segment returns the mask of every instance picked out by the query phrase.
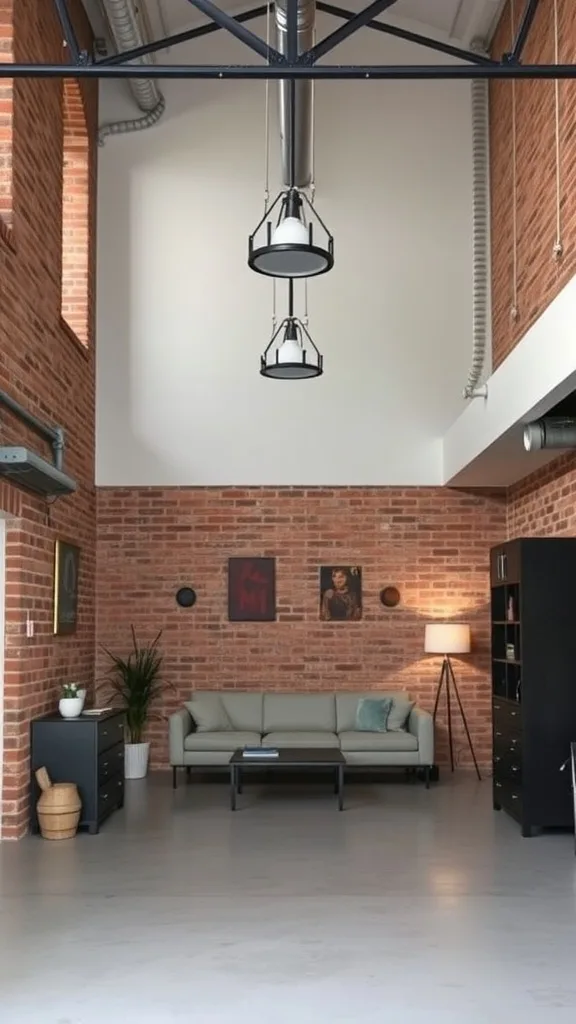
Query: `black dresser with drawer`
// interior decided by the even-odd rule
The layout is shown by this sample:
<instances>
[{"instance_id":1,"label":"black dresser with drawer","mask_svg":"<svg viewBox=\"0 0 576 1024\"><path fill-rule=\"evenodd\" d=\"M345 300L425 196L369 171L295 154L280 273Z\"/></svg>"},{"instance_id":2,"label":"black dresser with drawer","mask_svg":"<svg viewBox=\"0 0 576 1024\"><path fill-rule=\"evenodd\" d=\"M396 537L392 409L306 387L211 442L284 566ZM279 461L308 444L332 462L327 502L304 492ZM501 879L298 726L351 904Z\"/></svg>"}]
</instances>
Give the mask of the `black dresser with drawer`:
<instances>
[{"instance_id":1,"label":"black dresser with drawer","mask_svg":"<svg viewBox=\"0 0 576 1024\"><path fill-rule=\"evenodd\" d=\"M571 743L576 741L576 607L574 597L576 574L576 538L527 538L507 542L491 550L491 597L493 740L493 803L496 810L505 810L518 822L525 837L548 827L573 828L574 813L569 771L560 770L570 755Z\"/></svg>"},{"instance_id":2,"label":"black dresser with drawer","mask_svg":"<svg viewBox=\"0 0 576 1024\"><path fill-rule=\"evenodd\" d=\"M85 715L75 719L63 719L58 712L32 721L31 726L31 831L39 832L36 807L40 791L35 779L35 770L45 766L53 782L74 782L78 787L82 803L80 826L93 834L98 832L101 824L111 812L122 807L124 800L124 712L113 710L98 716Z\"/></svg>"}]
</instances>

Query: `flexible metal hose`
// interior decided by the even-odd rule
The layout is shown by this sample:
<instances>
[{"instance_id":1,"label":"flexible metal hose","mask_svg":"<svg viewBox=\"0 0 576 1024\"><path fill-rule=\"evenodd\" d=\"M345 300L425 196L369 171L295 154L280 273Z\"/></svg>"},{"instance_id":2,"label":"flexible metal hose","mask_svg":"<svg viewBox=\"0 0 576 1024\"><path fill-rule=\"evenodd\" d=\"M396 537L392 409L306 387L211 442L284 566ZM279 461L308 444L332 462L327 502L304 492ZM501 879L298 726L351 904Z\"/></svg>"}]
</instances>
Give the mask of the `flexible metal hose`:
<instances>
[{"instance_id":1,"label":"flexible metal hose","mask_svg":"<svg viewBox=\"0 0 576 1024\"><path fill-rule=\"evenodd\" d=\"M133 79L129 83L138 106L145 112L143 116L131 119L125 119L102 126L99 131L99 144L103 145L105 141L110 135L127 133L147 129L159 121L165 110L165 100L156 83L150 79ZM101 0L119 53L142 45L147 42L141 30L134 6L134 0ZM138 59L133 63L143 65L150 63L150 58L146 56Z\"/></svg>"},{"instance_id":2,"label":"flexible metal hose","mask_svg":"<svg viewBox=\"0 0 576 1024\"><path fill-rule=\"evenodd\" d=\"M489 323L490 307L490 230L489 141L488 85L485 80L476 79L471 82L473 176L473 307L472 322L473 347L471 364L463 394L466 399L487 396L487 387L480 384L484 367L490 327Z\"/></svg>"}]
</instances>

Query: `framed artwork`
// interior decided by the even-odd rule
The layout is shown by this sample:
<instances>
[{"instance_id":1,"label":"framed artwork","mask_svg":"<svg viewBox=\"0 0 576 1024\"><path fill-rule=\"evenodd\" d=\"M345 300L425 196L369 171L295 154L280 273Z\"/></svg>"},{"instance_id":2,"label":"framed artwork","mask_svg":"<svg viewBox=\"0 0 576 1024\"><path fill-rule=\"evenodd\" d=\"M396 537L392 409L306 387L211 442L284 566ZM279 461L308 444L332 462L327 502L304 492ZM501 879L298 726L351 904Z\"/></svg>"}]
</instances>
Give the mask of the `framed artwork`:
<instances>
[{"instance_id":1,"label":"framed artwork","mask_svg":"<svg viewBox=\"0 0 576 1024\"><path fill-rule=\"evenodd\" d=\"M55 546L54 575L54 619L53 630L56 635L70 634L75 632L77 622L80 549L74 545L62 540L57 540Z\"/></svg>"},{"instance_id":2,"label":"framed artwork","mask_svg":"<svg viewBox=\"0 0 576 1024\"><path fill-rule=\"evenodd\" d=\"M324 621L359 621L362 617L362 569L358 566L321 566L320 571L320 619Z\"/></svg>"},{"instance_id":3,"label":"framed artwork","mask_svg":"<svg viewBox=\"0 0 576 1024\"><path fill-rule=\"evenodd\" d=\"M274 621L276 617L275 574L275 559L267 557L235 557L229 559L228 574L228 601L229 621Z\"/></svg>"}]
</instances>

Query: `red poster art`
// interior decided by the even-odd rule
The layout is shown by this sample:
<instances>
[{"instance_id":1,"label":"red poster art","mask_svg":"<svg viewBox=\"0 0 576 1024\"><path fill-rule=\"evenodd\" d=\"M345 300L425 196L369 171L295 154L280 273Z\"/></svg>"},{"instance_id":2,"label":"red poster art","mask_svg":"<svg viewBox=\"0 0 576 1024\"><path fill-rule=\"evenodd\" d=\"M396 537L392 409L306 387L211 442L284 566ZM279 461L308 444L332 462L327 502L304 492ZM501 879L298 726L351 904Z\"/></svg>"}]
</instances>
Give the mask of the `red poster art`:
<instances>
[{"instance_id":1,"label":"red poster art","mask_svg":"<svg viewBox=\"0 0 576 1024\"><path fill-rule=\"evenodd\" d=\"M229 558L229 621L274 621L276 617L275 588L275 558L252 558Z\"/></svg>"}]
</instances>

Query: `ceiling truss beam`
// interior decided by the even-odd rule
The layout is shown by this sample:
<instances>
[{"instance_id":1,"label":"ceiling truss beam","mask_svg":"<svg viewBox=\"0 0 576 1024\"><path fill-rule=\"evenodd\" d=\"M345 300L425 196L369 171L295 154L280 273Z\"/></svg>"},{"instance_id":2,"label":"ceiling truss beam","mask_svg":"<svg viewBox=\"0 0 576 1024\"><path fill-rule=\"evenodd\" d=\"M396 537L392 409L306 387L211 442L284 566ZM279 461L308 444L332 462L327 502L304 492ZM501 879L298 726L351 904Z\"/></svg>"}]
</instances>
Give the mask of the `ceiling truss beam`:
<instances>
[{"instance_id":1,"label":"ceiling truss beam","mask_svg":"<svg viewBox=\"0 0 576 1024\"><path fill-rule=\"evenodd\" d=\"M345 19L346 23L306 53L294 56L294 36L297 31L297 0L287 0L287 27L290 44L290 60L244 26L244 22L264 15L268 8L263 4L233 19L210 0L187 0L210 19L210 24L98 61L91 61L86 53L80 49L69 14L67 0L54 0L71 60L70 64L0 63L0 78L58 78L245 79L316 79L339 80L351 79L404 80L535 79L576 79L576 64L522 65L520 58L540 0L527 0L513 49L499 62L478 54L376 21L373 16L393 4L394 0L376 0L358 14L319 0L316 6L326 13ZM316 60L364 26L401 38L466 61L463 65L317 65ZM224 28L269 63L252 65L191 65L129 64L130 61L169 46L211 33Z\"/></svg>"}]
</instances>

